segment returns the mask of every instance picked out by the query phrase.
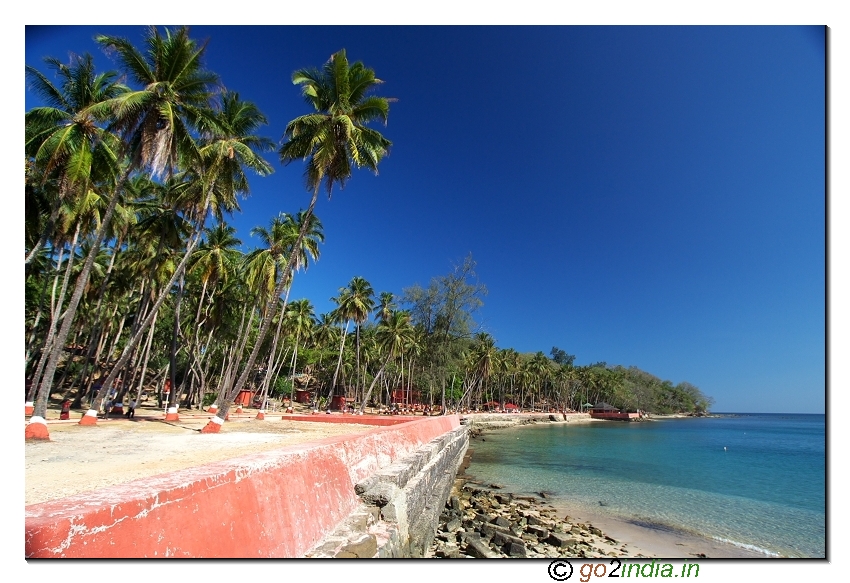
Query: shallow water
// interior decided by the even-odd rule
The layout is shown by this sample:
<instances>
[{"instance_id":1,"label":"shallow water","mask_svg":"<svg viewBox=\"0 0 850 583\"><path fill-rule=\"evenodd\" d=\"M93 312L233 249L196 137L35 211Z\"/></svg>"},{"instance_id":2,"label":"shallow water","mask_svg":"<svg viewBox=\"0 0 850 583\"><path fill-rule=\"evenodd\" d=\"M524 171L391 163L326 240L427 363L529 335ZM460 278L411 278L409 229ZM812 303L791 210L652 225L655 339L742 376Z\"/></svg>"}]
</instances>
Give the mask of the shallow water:
<instances>
[{"instance_id":1,"label":"shallow water","mask_svg":"<svg viewBox=\"0 0 850 583\"><path fill-rule=\"evenodd\" d=\"M825 417L821 415L781 415L755 414L705 418L671 419L640 423L549 424L490 432L470 444L474 451L467 473L483 481L496 482L518 492L546 492L594 512L656 528L680 529L771 555L790 557L825 557Z\"/></svg>"}]
</instances>

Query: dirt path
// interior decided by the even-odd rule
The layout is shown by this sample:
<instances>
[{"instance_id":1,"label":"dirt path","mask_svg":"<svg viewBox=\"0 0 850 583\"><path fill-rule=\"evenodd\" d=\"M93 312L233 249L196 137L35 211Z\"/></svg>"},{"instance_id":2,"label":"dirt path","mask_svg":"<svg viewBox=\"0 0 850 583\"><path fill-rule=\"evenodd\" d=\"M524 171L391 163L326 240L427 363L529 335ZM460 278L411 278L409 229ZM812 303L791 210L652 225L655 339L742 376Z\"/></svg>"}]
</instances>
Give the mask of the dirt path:
<instances>
[{"instance_id":1,"label":"dirt path","mask_svg":"<svg viewBox=\"0 0 850 583\"><path fill-rule=\"evenodd\" d=\"M263 421L254 420L255 412L227 422L218 434L200 434L198 430L206 424L209 415L182 416L180 421L167 423L155 418L146 419L139 417L134 421L123 419L99 420L96 426L80 426L75 423L48 423L51 441L28 441L25 445L25 505L41 503L137 479L220 461L239 456L333 436L363 432L376 427L359 424L338 424L281 420L281 414L268 414Z\"/></svg>"}]
</instances>

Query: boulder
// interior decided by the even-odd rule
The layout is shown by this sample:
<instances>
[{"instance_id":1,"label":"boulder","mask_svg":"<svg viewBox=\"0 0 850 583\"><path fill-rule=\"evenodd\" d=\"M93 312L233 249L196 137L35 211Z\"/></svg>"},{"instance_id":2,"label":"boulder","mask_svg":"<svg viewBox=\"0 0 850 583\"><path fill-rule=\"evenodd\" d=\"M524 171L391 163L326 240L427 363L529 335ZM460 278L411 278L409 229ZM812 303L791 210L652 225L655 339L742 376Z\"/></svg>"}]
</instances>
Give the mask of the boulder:
<instances>
[{"instance_id":1,"label":"boulder","mask_svg":"<svg viewBox=\"0 0 850 583\"><path fill-rule=\"evenodd\" d=\"M477 537L469 536L466 540L466 553L477 558L498 558L500 555L491 549L487 544Z\"/></svg>"},{"instance_id":2,"label":"boulder","mask_svg":"<svg viewBox=\"0 0 850 583\"><path fill-rule=\"evenodd\" d=\"M530 525L526 527L526 532L533 535L539 539L543 539L544 540L548 538L550 533L549 530L541 526L534 525Z\"/></svg>"},{"instance_id":3,"label":"boulder","mask_svg":"<svg viewBox=\"0 0 850 583\"><path fill-rule=\"evenodd\" d=\"M550 533L548 538L546 540L547 543L558 548L564 548L576 545L579 541L564 534L556 533Z\"/></svg>"},{"instance_id":4,"label":"boulder","mask_svg":"<svg viewBox=\"0 0 850 583\"><path fill-rule=\"evenodd\" d=\"M526 546L522 544L510 543L503 548L504 553L511 557L527 557L527 551Z\"/></svg>"}]
</instances>

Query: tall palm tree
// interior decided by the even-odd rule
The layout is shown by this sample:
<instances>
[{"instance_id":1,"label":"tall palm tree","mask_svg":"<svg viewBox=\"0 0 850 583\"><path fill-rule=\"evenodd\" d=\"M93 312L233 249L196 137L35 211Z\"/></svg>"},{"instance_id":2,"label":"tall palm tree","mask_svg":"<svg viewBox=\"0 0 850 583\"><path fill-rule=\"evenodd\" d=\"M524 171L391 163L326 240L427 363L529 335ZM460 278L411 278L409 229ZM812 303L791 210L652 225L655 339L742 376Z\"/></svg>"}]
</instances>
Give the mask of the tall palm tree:
<instances>
[{"instance_id":1,"label":"tall palm tree","mask_svg":"<svg viewBox=\"0 0 850 583\"><path fill-rule=\"evenodd\" d=\"M50 177L56 177L59 188L47 222L40 238L25 257L28 264L52 234L63 201L73 194L84 194L93 183L118 175L120 143L117 137L103 126L109 119L109 111L103 104L127 91L127 87L117 81L117 71L96 74L92 55L73 56L71 62L67 65L54 58L46 58L45 62L54 69L60 81L59 86L54 85L47 76L31 66L26 67L27 77L33 90L46 102L46 106L34 108L25 114L26 139L25 144L27 156L34 160L41 176L42 184Z\"/></svg>"},{"instance_id":2,"label":"tall palm tree","mask_svg":"<svg viewBox=\"0 0 850 583\"><path fill-rule=\"evenodd\" d=\"M221 282L226 282L233 272L237 261L241 255L237 248L242 242L236 235L236 228L219 221L215 226L206 230L206 240L193 255L192 264L189 271L198 275L202 284L202 289L198 304L200 310L204 303L208 286ZM198 314L196 321L201 318Z\"/></svg>"},{"instance_id":3,"label":"tall palm tree","mask_svg":"<svg viewBox=\"0 0 850 583\"><path fill-rule=\"evenodd\" d=\"M376 332L378 344L381 350L385 353L386 357L382 365L375 375L368 389L363 396L360 407L360 413L364 412L366 404L369 400L375 385L381 377L388 363L394 358L401 355L406 347L412 342L414 331L409 311L396 311L391 314L388 319L379 323Z\"/></svg>"},{"instance_id":4,"label":"tall palm tree","mask_svg":"<svg viewBox=\"0 0 850 583\"><path fill-rule=\"evenodd\" d=\"M285 326L288 332L294 339L294 348L290 376L293 380L291 398L291 402L294 402L294 384L295 370L297 362L299 342L307 340L313 329L315 315L313 307L308 299L300 299L290 303L286 310L285 317Z\"/></svg>"},{"instance_id":5,"label":"tall palm tree","mask_svg":"<svg viewBox=\"0 0 850 583\"><path fill-rule=\"evenodd\" d=\"M197 194L193 197L193 192L179 204L192 219L195 228L182 259L175 269L169 288L181 276L200 239L208 213L214 202L218 205L227 204L239 194L247 194L248 185L243 168L249 168L261 176L269 174L273 169L259 154L271 144L253 133L267 121L254 105L241 103L236 94L225 93L218 111L210 112L208 86L218 78L200 69L200 59L204 48L197 49L184 27L173 34L168 31L164 40L154 28L148 38L151 63L147 63L131 44L113 37L99 37L101 44L115 48L125 61L125 66L136 79L142 81L161 74L167 76L164 82L150 84L136 96L139 104L156 106L157 110L139 115L131 100L119 100L116 106L122 127L134 136L132 153L140 165L143 161L153 174L169 173L176 162L184 164L196 177ZM113 372L107 376L106 384L129 359L129 354L153 319L152 313L127 345ZM170 56L172 65L190 73L181 77L181 71L159 71L162 60ZM201 143L193 142L190 130L193 126L201 132ZM153 308L155 312L164 300L166 295L161 294ZM167 123L163 118L173 114L176 121ZM192 81L191 86L184 86L184 81ZM107 389L105 385L101 390L104 396ZM153 130L148 125L155 123Z\"/></svg>"},{"instance_id":6,"label":"tall palm tree","mask_svg":"<svg viewBox=\"0 0 850 583\"><path fill-rule=\"evenodd\" d=\"M309 226L320 188L324 185L329 198L335 183L342 188L351 175L352 168L366 168L377 173L378 165L389 150L392 143L377 131L366 126L373 121L387 122L390 99L369 95L375 86L381 83L373 71L359 62L349 65L344 49L334 54L322 69L304 69L295 72L292 77L293 83L302 87L302 93L315 112L293 119L284 130L284 142L279 151L281 163L287 164L299 159L308 162L305 174L307 188L312 194L298 242L293 247L299 248ZM256 360L260 345L268 332L274 313L274 307L269 307L258 331L258 339L239 378L228 394L234 396L243 387ZM282 294L290 273L296 266L296 256L292 255L276 292L276 298ZM218 420L212 420L205 430L216 432L226 416L229 403L217 412Z\"/></svg>"},{"instance_id":7,"label":"tall palm tree","mask_svg":"<svg viewBox=\"0 0 850 583\"><path fill-rule=\"evenodd\" d=\"M66 66L55 59L46 59L57 71L62 83L58 88L45 76L29 66L27 73L34 88L49 105L31 110L26 116L26 150L38 169L43 181L54 176L58 185L50 216L39 239L27 255L25 262L29 262L52 234L62 205L71 193L86 194L96 182L107 188L114 183L120 160L120 144L116 137L103 127L110 117L106 104L123 93L127 88L115 82L115 73L95 74L92 59L87 55ZM32 421L35 425L26 429L26 437L48 438L43 421L56 369L100 247L102 235L95 240L79 274L59 328L49 347L41 381L38 386ZM105 233L117 200L114 196L96 232Z\"/></svg>"},{"instance_id":8,"label":"tall palm tree","mask_svg":"<svg viewBox=\"0 0 850 583\"><path fill-rule=\"evenodd\" d=\"M362 324L367 320L370 313L374 308L375 304L374 299L374 292L370 283L362 277L356 276L351 281L348 286L349 290L347 297L347 313L355 324L356 336L356 350L357 358L356 362L357 370L357 382L355 391L360 391L360 375L361 371L360 362L360 333Z\"/></svg>"},{"instance_id":9,"label":"tall palm tree","mask_svg":"<svg viewBox=\"0 0 850 583\"><path fill-rule=\"evenodd\" d=\"M338 359L334 374L330 385L328 400L332 398L336 389L339 372L342 364L344 347L351 318L349 313L348 298L350 291L347 287L341 287L336 297L329 298L338 306L331 312L330 316L333 322L340 325L345 324L341 329L341 336Z\"/></svg>"},{"instance_id":10,"label":"tall palm tree","mask_svg":"<svg viewBox=\"0 0 850 583\"><path fill-rule=\"evenodd\" d=\"M376 311L375 319L379 321L386 320L392 312L397 309L397 306L394 295L390 292L385 292L380 293L379 302Z\"/></svg>"},{"instance_id":11,"label":"tall palm tree","mask_svg":"<svg viewBox=\"0 0 850 583\"><path fill-rule=\"evenodd\" d=\"M357 380L356 391L360 387L360 326L368 319L368 315L374 307L373 289L370 283L360 276L356 276L350 281L348 286L340 289L339 296L331 299L339 305L334 311L337 321L346 323L342 339L337 367L328 399L333 397L339 370L342 362L342 356L349 323L354 322L356 329L356 364Z\"/></svg>"}]
</instances>

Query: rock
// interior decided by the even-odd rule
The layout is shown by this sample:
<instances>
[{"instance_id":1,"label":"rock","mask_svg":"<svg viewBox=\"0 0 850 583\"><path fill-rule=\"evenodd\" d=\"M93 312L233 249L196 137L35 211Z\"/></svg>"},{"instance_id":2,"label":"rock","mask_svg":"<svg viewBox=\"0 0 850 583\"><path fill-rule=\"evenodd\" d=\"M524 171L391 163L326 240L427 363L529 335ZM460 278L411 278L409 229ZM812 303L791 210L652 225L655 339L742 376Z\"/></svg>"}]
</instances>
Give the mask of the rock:
<instances>
[{"instance_id":1,"label":"rock","mask_svg":"<svg viewBox=\"0 0 850 583\"><path fill-rule=\"evenodd\" d=\"M494 515L490 515L486 514L476 513L472 520L477 522L488 523L497 517Z\"/></svg>"},{"instance_id":2,"label":"rock","mask_svg":"<svg viewBox=\"0 0 850 583\"><path fill-rule=\"evenodd\" d=\"M504 553L511 557L523 557L523 558L527 556L527 550L525 545L513 543L508 544L503 550Z\"/></svg>"},{"instance_id":3,"label":"rock","mask_svg":"<svg viewBox=\"0 0 850 583\"><path fill-rule=\"evenodd\" d=\"M509 504L512 500L513 499L511 494L498 493L493 497L501 504Z\"/></svg>"},{"instance_id":4,"label":"rock","mask_svg":"<svg viewBox=\"0 0 850 583\"><path fill-rule=\"evenodd\" d=\"M511 524L511 522L507 519L502 516L498 516L493 520L491 520L492 523L506 528L510 528Z\"/></svg>"},{"instance_id":5,"label":"rock","mask_svg":"<svg viewBox=\"0 0 850 583\"><path fill-rule=\"evenodd\" d=\"M545 521L538 516L530 513L527 513L525 517L528 525L541 526L545 524Z\"/></svg>"},{"instance_id":6,"label":"rock","mask_svg":"<svg viewBox=\"0 0 850 583\"><path fill-rule=\"evenodd\" d=\"M541 526L533 525L529 525L526 529L527 532L533 535L539 539L547 539L549 536L549 530Z\"/></svg>"},{"instance_id":7,"label":"rock","mask_svg":"<svg viewBox=\"0 0 850 583\"><path fill-rule=\"evenodd\" d=\"M494 551L485 543L480 538L474 537L468 537L466 543L467 544L466 553L477 558L498 558L500 555Z\"/></svg>"},{"instance_id":8,"label":"rock","mask_svg":"<svg viewBox=\"0 0 850 583\"><path fill-rule=\"evenodd\" d=\"M522 539L509 534L498 531L493 533L492 539L493 543L499 546L503 546L511 544L515 544L525 546L525 543Z\"/></svg>"},{"instance_id":9,"label":"rock","mask_svg":"<svg viewBox=\"0 0 850 583\"><path fill-rule=\"evenodd\" d=\"M455 518L446 523L445 527L445 531L452 533L456 531L461 528L462 524L460 520Z\"/></svg>"},{"instance_id":10,"label":"rock","mask_svg":"<svg viewBox=\"0 0 850 583\"><path fill-rule=\"evenodd\" d=\"M566 535L558 533L550 533L548 538L546 540L547 543L554 546L558 548L565 548L580 543L575 538L571 538Z\"/></svg>"},{"instance_id":11,"label":"rock","mask_svg":"<svg viewBox=\"0 0 850 583\"><path fill-rule=\"evenodd\" d=\"M374 557L377 552L377 541L375 535L371 534L364 534L343 547L336 556L339 558L369 558Z\"/></svg>"},{"instance_id":12,"label":"rock","mask_svg":"<svg viewBox=\"0 0 850 583\"><path fill-rule=\"evenodd\" d=\"M449 543L443 546L435 551L434 555L440 558L460 558L460 550L456 544Z\"/></svg>"},{"instance_id":13,"label":"rock","mask_svg":"<svg viewBox=\"0 0 850 583\"><path fill-rule=\"evenodd\" d=\"M527 533L522 533L519 537L523 539L527 544L532 545L538 543L539 541L538 537L534 535Z\"/></svg>"},{"instance_id":14,"label":"rock","mask_svg":"<svg viewBox=\"0 0 850 583\"><path fill-rule=\"evenodd\" d=\"M489 537L493 537L497 533L510 534L510 532L507 528L491 523L487 524L483 524L480 528L481 536Z\"/></svg>"}]
</instances>

